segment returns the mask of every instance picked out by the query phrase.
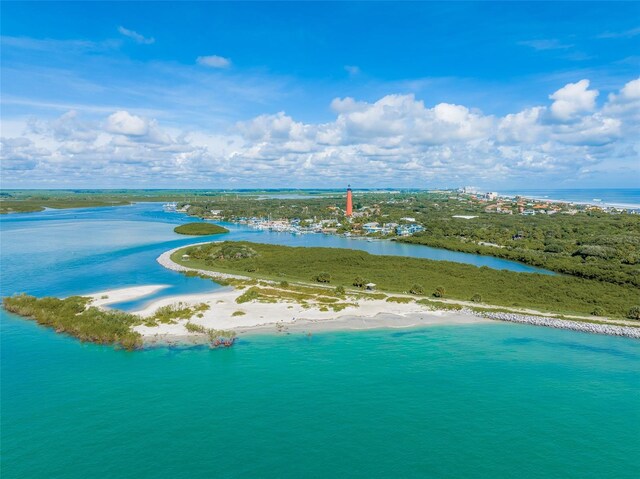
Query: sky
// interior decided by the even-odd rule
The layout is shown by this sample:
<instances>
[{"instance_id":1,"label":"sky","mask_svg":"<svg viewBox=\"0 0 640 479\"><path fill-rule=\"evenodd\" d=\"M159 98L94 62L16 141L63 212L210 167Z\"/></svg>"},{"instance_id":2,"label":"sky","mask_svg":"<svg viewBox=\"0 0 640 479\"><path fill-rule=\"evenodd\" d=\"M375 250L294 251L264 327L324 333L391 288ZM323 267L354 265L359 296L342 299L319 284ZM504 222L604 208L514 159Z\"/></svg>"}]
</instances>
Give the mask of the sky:
<instances>
[{"instance_id":1,"label":"sky","mask_svg":"<svg viewBox=\"0 0 640 479\"><path fill-rule=\"evenodd\" d=\"M530 188L640 187L640 2L230 2L2 2L0 49L0 187L5 188L312 188L354 187L432 188L472 186L494 190Z\"/></svg>"}]
</instances>

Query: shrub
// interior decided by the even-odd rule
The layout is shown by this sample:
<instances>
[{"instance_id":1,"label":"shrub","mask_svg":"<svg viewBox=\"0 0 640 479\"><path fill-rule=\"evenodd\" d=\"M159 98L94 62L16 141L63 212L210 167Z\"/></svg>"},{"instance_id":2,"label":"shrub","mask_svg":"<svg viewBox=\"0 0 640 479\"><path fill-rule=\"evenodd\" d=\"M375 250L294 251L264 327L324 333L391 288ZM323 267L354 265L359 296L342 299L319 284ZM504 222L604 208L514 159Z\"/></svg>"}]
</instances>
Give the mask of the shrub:
<instances>
[{"instance_id":1,"label":"shrub","mask_svg":"<svg viewBox=\"0 0 640 479\"><path fill-rule=\"evenodd\" d=\"M318 282L321 283L329 283L331 280L331 276L330 274L326 272L322 272L322 273L317 274L314 279Z\"/></svg>"},{"instance_id":2,"label":"shrub","mask_svg":"<svg viewBox=\"0 0 640 479\"><path fill-rule=\"evenodd\" d=\"M403 304L407 304L412 302L414 301L412 298L408 297L397 297L391 296L386 299L386 302Z\"/></svg>"},{"instance_id":3,"label":"shrub","mask_svg":"<svg viewBox=\"0 0 640 479\"><path fill-rule=\"evenodd\" d=\"M287 281L283 280L284 281L280 281L279 285L281 285L279 286L283 288L287 288L289 287L289 283Z\"/></svg>"},{"instance_id":4,"label":"shrub","mask_svg":"<svg viewBox=\"0 0 640 479\"><path fill-rule=\"evenodd\" d=\"M635 320L640 320L640 306L632 306L634 307L630 308L627 314L627 318Z\"/></svg>"},{"instance_id":5,"label":"shrub","mask_svg":"<svg viewBox=\"0 0 640 479\"><path fill-rule=\"evenodd\" d=\"M603 316L606 314L604 309L601 307L596 307L592 310L591 315L598 316Z\"/></svg>"},{"instance_id":6,"label":"shrub","mask_svg":"<svg viewBox=\"0 0 640 479\"><path fill-rule=\"evenodd\" d=\"M424 287L419 284L413 284L410 290L408 291L412 294L417 295L423 295L424 293Z\"/></svg>"},{"instance_id":7,"label":"shrub","mask_svg":"<svg viewBox=\"0 0 640 479\"><path fill-rule=\"evenodd\" d=\"M474 302L482 302L482 296L480 294L476 293L471 297L471 301Z\"/></svg>"},{"instance_id":8,"label":"shrub","mask_svg":"<svg viewBox=\"0 0 640 479\"><path fill-rule=\"evenodd\" d=\"M353 280L353 286L361 288L365 286L366 282L365 279L359 276Z\"/></svg>"},{"instance_id":9,"label":"shrub","mask_svg":"<svg viewBox=\"0 0 640 479\"><path fill-rule=\"evenodd\" d=\"M224 242L219 248L211 257L216 260L240 260L255 257L257 252L251 248L242 244L236 244L228 242Z\"/></svg>"},{"instance_id":10,"label":"shrub","mask_svg":"<svg viewBox=\"0 0 640 479\"><path fill-rule=\"evenodd\" d=\"M335 288L335 293L337 296L341 296L345 295L345 288L342 286L340 285Z\"/></svg>"},{"instance_id":11,"label":"shrub","mask_svg":"<svg viewBox=\"0 0 640 479\"><path fill-rule=\"evenodd\" d=\"M250 288L236 299L236 303L240 304L258 299L260 295L258 289L254 287L253 287L251 288Z\"/></svg>"},{"instance_id":12,"label":"shrub","mask_svg":"<svg viewBox=\"0 0 640 479\"><path fill-rule=\"evenodd\" d=\"M246 314L244 311L238 310L232 313L232 315L233 317L242 316Z\"/></svg>"},{"instance_id":13,"label":"shrub","mask_svg":"<svg viewBox=\"0 0 640 479\"><path fill-rule=\"evenodd\" d=\"M189 322L184 325L186 330L189 332L194 333L206 333L206 327Z\"/></svg>"},{"instance_id":14,"label":"shrub","mask_svg":"<svg viewBox=\"0 0 640 479\"><path fill-rule=\"evenodd\" d=\"M435 297L441 298L444 297L446 292L445 288L440 286L436 288L433 294L434 298Z\"/></svg>"}]
</instances>

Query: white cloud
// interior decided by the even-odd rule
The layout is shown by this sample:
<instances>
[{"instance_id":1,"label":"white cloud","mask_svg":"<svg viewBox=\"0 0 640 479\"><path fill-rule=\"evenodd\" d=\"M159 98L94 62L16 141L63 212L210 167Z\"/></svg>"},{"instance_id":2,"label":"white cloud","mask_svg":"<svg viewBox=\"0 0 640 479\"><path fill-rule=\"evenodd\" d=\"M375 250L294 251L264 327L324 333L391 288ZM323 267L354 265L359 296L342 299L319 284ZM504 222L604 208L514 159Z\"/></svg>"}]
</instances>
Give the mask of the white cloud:
<instances>
[{"instance_id":1,"label":"white cloud","mask_svg":"<svg viewBox=\"0 0 640 479\"><path fill-rule=\"evenodd\" d=\"M632 38L636 36L640 35L640 27L636 27L625 31L615 32L604 32L596 37L602 39L623 38Z\"/></svg>"},{"instance_id":2,"label":"white cloud","mask_svg":"<svg viewBox=\"0 0 640 479\"><path fill-rule=\"evenodd\" d=\"M221 56L215 55L208 56L199 56L196 60L199 65L215 68L228 68L231 64L230 59Z\"/></svg>"},{"instance_id":3,"label":"white cloud","mask_svg":"<svg viewBox=\"0 0 640 479\"><path fill-rule=\"evenodd\" d=\"M553 100L555 100L551 106L551 113L556 118L564 121L569 120L578 113L592 111L595 107L595 101L599 93L597 90L589 90L589 80L584 79L574 83L569 83L548 97Z\"/></svg>"},{"instance_id":4,"label":"white cloud","mask_svg":"<svg viewBox=\"0 0 640 479\"><path fill-rule=\"evenodd\" d=\"M148 122L139 116L133 115L126 111L117 111L108 117L105 124L105 130L111 133L133 136L142 136L147 134L148 130Z\"/></svg>"},{"instance_id":5,"label":"white cloud","mask_svg":"<svg viewBox=\"0 0 640 479\"><path fill-rule=\"evenodd\" d=\"M155 42L155 38L151 37L146 37L139 33L135 31L126 28L122 26L118 26L118 32L127 37L132 39L136 42L140 44L152 44Z\"/></svg>"},{"instance_id":6,"label":"white cloud","mask_svg":"<svg viewBox=\"0 0 640 479\"><path fill-rule=\"evenodd\" d=\"M205 130L189 131L163 126L154 118L124 110L84 118L82 111L72 110L53 120L32 120L3 129L10 138L2 138L2 180L17 185L26 183L48 185L52 182L98 186L116 178L131 185L187 186L212 181L221 186L334 186L348 180L357 184L373 186L413 186L477 184L491 185L498 181L527 183L538 181L547 184L597 175L603 170L617 172L621 177L636 169L640 148L636 137L640 126L640 79L631 81L611 95L600 109L595 103L597 91L589 89L588 80L568 84L550 96L552 102L497 117L460 105L445 103L428 106L412 95L387 95L374 102L358 101L352 98L336 98L330 103L336 117L324 123L305 123L284 112L261 115L238 123L226 134L213 134Z\"/></svg>"}]
</instances>

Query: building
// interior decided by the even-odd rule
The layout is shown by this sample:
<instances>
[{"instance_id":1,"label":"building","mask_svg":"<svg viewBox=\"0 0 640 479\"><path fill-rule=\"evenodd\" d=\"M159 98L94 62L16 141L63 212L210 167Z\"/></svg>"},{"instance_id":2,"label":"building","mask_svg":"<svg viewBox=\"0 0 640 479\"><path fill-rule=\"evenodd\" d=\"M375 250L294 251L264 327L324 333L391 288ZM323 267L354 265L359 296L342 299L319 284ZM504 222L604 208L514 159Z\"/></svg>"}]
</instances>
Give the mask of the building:
<instances>
[{"instance_id":1,"label":"building","mask_svg":"<svg viewBox=\"0 0 640 479\"><path fill-rule=\"evenodd\" d=\"M420 232L424 230L424 227L420 225L416 224L411 224L409 225L401 225L397 227L396 228L396 234L400 236L409 236L415 233Z\"/></svg>"},{"instance_id":2,"label":"building","mask_svg":"<svg viewBox=\"0 0 640 479\"><path fill-rule=\"evenodd\" d=\"M347 189L346 208L346 215L347 217L351 217L353 213L352 192L350 185L349 184Z\"/></svg>"}]
</instances>

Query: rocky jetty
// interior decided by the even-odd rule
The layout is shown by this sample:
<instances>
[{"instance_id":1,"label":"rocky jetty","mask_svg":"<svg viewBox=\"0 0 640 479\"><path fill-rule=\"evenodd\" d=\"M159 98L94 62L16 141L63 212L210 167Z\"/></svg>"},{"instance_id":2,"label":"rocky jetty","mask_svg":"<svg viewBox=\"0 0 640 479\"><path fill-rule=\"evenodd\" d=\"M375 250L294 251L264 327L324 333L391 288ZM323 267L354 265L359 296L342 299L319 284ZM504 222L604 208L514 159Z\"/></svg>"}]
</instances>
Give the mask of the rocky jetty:
<instances>
[{"instance_id":1,"label":"rocky jetty","mask_svg":"<svg viewBox=\"0 0 640 479\"><path fill-rule=\"evenodd\" d=\"M633 327L584 322L520 314L503 312L476 312L468 310L471 313L488 319L512 322L563 329L592 333L626 337L640 339L640 328Z\"/></svg>"}]
</instances>

